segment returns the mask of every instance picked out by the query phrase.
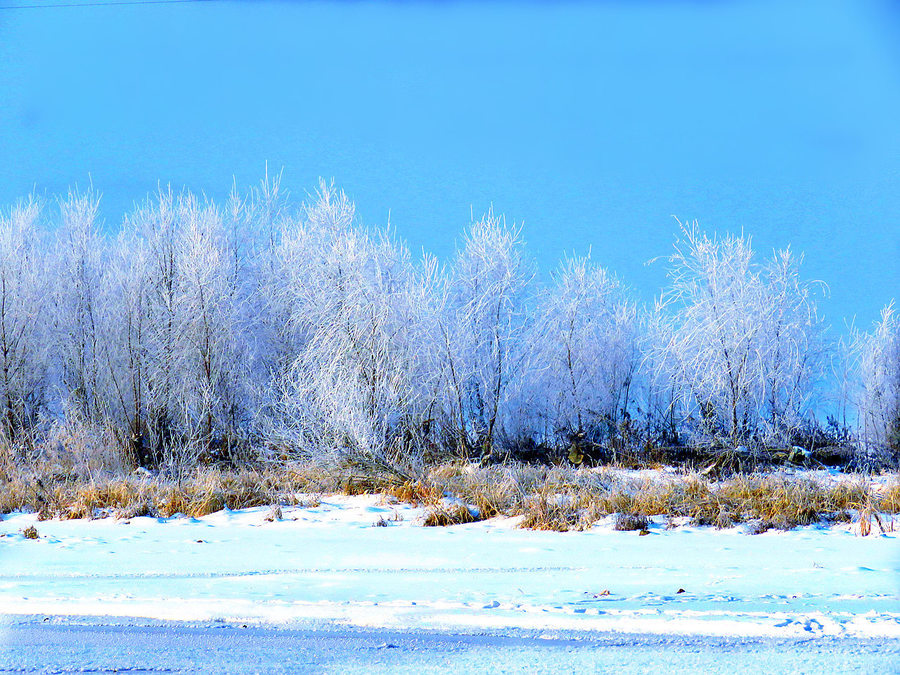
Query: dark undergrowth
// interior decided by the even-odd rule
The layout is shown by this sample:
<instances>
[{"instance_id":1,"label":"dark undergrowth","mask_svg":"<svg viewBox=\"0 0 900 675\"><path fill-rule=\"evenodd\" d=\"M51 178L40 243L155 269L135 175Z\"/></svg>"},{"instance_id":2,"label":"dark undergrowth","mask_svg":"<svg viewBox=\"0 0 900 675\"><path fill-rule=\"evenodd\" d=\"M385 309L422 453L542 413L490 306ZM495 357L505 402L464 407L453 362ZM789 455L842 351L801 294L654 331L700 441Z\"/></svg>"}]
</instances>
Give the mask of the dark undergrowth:
<instances>
[{"instance_id":1,"label":"dark undergrowth","mask_svg":"<svg viewBox=\"0 0 900 675\"><path fill-rule=\"evenodd\" d=\"M197 518L226 508L304 505L325 494L381 494L427 508L422 524L433 526L462 524L499 516L519 517L522 528L559 531L588 529L607 516L616 515L616 529L645 531L652 517L720 528L746 523L752 533L819 523L858 522L860 533L885 528L882 515L900 514L900 473L847 473L837 480L827 474L795 470L742 471L720 458L708 463L665 470L655 461L622 461L616 466L586 466L531 464L513 461L494 463L444 462L419 471L416 478L381 463L346 461L327 465L298 461L257 462L241 466L198 466L175 475L130 469L122 464L85 462L70 454L29 461L13 461L8 454L0 464L0 513L19 511L35 512L43 519L190 515Z\"/></svg>"}]
</instances>

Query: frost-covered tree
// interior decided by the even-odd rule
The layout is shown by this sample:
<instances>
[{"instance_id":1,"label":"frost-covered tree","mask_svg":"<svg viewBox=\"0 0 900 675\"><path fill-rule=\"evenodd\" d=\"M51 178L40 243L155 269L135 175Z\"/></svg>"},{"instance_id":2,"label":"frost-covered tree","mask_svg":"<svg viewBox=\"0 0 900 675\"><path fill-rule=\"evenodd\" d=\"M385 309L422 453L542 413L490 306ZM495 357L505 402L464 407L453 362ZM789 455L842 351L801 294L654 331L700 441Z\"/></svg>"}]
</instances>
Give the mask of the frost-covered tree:
<instances>
[{"instance_id":1,"label":"frost-covered tree","mask_svg":"<svg viewBox=\"0 0 900 675\"><path fill-rule=\"evenodd\" d=\"M179 310L180 282L179 252L180 248L178 203L172 191L169 187L148 200L131 215L132 225L146 250L145 281L142 308L146 313L143 323L143 356L146 360L143 380L144 392L143 431L159 457L164 449L181 446L182 399L181 376L189 367L187 351L183 347L181 332L182 324Z\"/></svg>"},{"instance_id":2,"label":"frost-covered tree","mask_svg":"<svg viewBox=\"0 0 900 675\"><path fill-rule=\"evenodd\" d=\"M299 249L284 243L284 232L293 233L301 219L291 211L287 196L281 187L280 174L270 178L268 174L244 199L233 189L226 208L226 220L229 230L235 232L230 238L235 249L244 253L233 256L238 260L243 259L240 294L243 299L240 306L246 318L245 324L252 327L245 356L252 367L254 381L260 385L251 392L257 406L263 408L271 405L270 384L285 376L298 353L297 349L302 340L296 333L292 321L292 296L288 286L293 275L303 268L303 260L290 258Z\"/></svg>"},{"instance_id":3,"label":"frost-covered tree","mask_svg":"<svg viewBox=\"0 0 900 675\"><path fill-rule=\"evenodd\" d=\"M289 214L286 208L281 209L277 227L270 220L277 187L265 183L253 197L251 208L253 223L269 224L269 233L263 241L255 260L257 279L256 285L260 312L256 339L260 342L265 384L257 399L261 414L258 421L259 431L273 442L309 451L300 417L307 414L307 408L300 400L299 390L309 386L307 370L297 365L313 337L317 320L309 314L319 308L317 294L322 286L324 252L331 249L335 239L352 229L354 208L346 194L321 181L319 191L303 204L299 214Z\"/></svg>"},{"instance_id":4,"label":"frost-covered tree","mask_svg":"<svg viewBox=\"0 0 900 675\"><path fill-rule=\"evenodd\" d=\"M18 442L37 422L45 400L47 365L47 310L43 270L45 251L39 226L41 206L34 196L17 203L5 212L0 213L0 434L8 443Z\"/></svg>"},{"instance_id":5,"label":"frost-covered tree","mask_svg":"<svg viewBox=\"0 0 900 675\"><path fill-rule=\"evenodd\" d=\"M750 239L743 236L709 237L694 226L683 228L684 239L677 242L670 260L670 284L662 302L670 311L670 325L662 332L669 341L658 344L671 368L670 375L680 382L680 400L698 413L701 432L723 436L736 444L754 440L787 441L791 430L806 413L822 363L822 323L817 315L809 285L799 281L799 261L787 251L777 252L768 265L760 266L754 259Z\"/></svg>"},{"instance_id":6,"label":"frost-covered tree","mask_svg":"<svg viewBox=\"0 0 900 675\"><path fill-rule=\"evenodd\" d=\"M528 307L535 273L532 261L525 252L520 228L508 226L504 218L495 216L491 210L480 220L471 225L464 239L464 246L457 254L445 285L446 299L440 303L443 309L440 347L442 351L439 398L446 435L457 445L457 452L467 456L472 448L480 448L482 452L490 452L501 434L504 418L510 413L506 408L509 386L525 352L523 341L528 325Z\"/></svg>"},{"instance_id":7,"label":"frost-covered tree","mask_svg":"<svg viewBox=\"0 0 900 675\"><path fill-rule=\"evenodd\" d=\"M529 341L531 357L524 377L531 407L543 423L545 439L557 445L580 437L598 443L615 437L630 417L631 389L638 363L636 307L629 302L619 281L609 273L586 258L569 258L564 261L554 276L554 284L543 293L535 312L535 324Z\"/></svg>"},{"instance_id":8,"label":"frost-covered tree","mask_svg":"<svg viewBox=\"0 0 900 675\"><path fill-rule=\"evenodd\" d=\"M788 248L775 252L762 270L763 294L763 329L760 334L758 365L764 403L761 414L762 429L769 442L789 440L792 432L800 426L817 399L820 381L824 374L828 358L825 339L825 323L818 314L811 284L802 280L800 276L801 256L795 256Z\"/></svg>"},{"instance_id":9,"label":"frost-covered tree","mask_svg":"<svg viewBox=\"0 0 900 675\"><path fill-rule=\"evenodd\" d=\"M175 313L182 370L179 374L181 413L187 436L198 440L203 447L232 443L241 430L245 418L243 370L240 359L239 292L238 276L242 253L226 230L221 213L210 203L201 204L194 195L186 194L179 198L176 210L178 216Z\"/></svg>"},{"instance_id":10,"label":"frost-covered tree","mask_svg":"<svg viewBox=\"0 0 900 675\"><path fill-rule=\"evenodd\" d=\"M752 253L749 240L742 237L728 236L723 239L710 238L693 227L683 229L684 239L678 241L670 258L670 285L664 300L674 307L668 343L659 347L673 354L675 374L681 381L681 394L698 410L706 432L723 432L735 442L745 441L751 430L759 400L753 380L753 361L759 334L763 327L762 306L763 292L758 270L751 265Z\"/></svg>"},{"instance_id":11,"label":"frost-covered tree","mask_svg":"<svg viewBox=\"0 0 900 675\"><path fill-rule=\"evenodd\" d=\"M104 331L110 320L118 320L107 315L116 309L104 295L108 262L105 258L106 243L100 232L98 213L100 197L90 188L86 191L70 190L66 198L59 200L60 223L57 231L53 280L54 356L58 361L64 404L68 412L87 422L102 423L108 414L108 371L105 352L108 338Z\"/></svg>"},{"instance_id":12,"label":"frost-covered tree","mask_svg":"<svg viewBox=\"0 0 900 675\"><path fill-rule=\"evenodd\" d=\"M678 445L681 441L681 435L690 413L690 398L683 395L684 372L681 363L669 347L672 343L675 326L662 303L658 302L640 313L640 325L638 339L640 358L635 390L636 410L643 432L644 439L658 445Z\"/></svg>"},{"instance_id":13,"label":"frost-covered tree","mask_svg":"<svg viewBox=\"0 0 900 675\"><path fill-rule=\"evenodd\" d=\"M895 453L900 452L900 324L895 307L892 303L885 307L870 333L856 333L855 346L858 354L861 385L861 394L859 403L860 431L863 442L871 449L889 449Z\"/></svg>"},{"instance_id":14,"label":"frost-covered tree","mask_svg":"<svg viewBox=\"0 0 900 675\"><path fill-rule=\"evenodd\" d=\"M423 294L428 292L405 247L383 232L368 232L354 223L352 203L331 187L323 184L313 203L304 208L304 220L284 235L281 256L289 304L297 354L281 384L280 410L292 442L311 455L333 453L386 462L394 466L410 462L421 448L419 433L425 404L424 391L419 377L421 341L417 338Z\"/></svg>"},{"instance_id":15,"label":"frost-covered tree","mask_svg":"<svg viewBox=\"0 0 900 675\"><path fill-rule=\"evenodd\" d=\"M226 265L230 268L230 284L234 289L233 311L235 360L242 364L243 394L246 411L259 410L268 399L266 392L273 363L284 363L283 340L279 339L288 317L287 312L274 313L267 304L266 286L277 282L272 270L274 244L280 240L280 228L287 211L287 201L280 191L280 175L273 180L267 177L244 198L233 188L223 210ZM248 420L247 431L251 434L258 433L256 422L259 417L255 414Z\"/></svg>"},{"instance_id":16,"label":"frost-covered tree","mask_svg":"<svg viewBox=\"0 0 900 675\"><path fill-rule=\"evenodd\" d=\"M189 446L194 454L219 446L230 446L242 430L245 421L243 364L239 356L242 336L238 307L240 300L238 275L243 262L218 208L186 192L176 197L168 188L140 206L129 218L128 230L120 241L131 250L121 250L115 265L116 293L126 317L116 343L125 353L118 355L120 389L131 389L129 397L121 396L123 408L129 409L131 434L143 449L144 461L160 461L168 451L178 449L182 461Z\"/></svg>"},{"instance_id":17,"label":"frost-covered tree","mask_svg":"<svg viewBox=\"0 0 900 675\"><path fill-rule=\"evenodd\" d=\"M161 189L129 213L117 237L104 236L99 223L97 194L75 189L59 201L59 225L53 238L42 237L40 205L32 198L0 213L0 433L7 444L31 443L41 420L86 426L92 440L115 437L137 464L184 467L204 455L251 446L320 458L352 458L414 472L428 453L472 457L512 448L519 442L558 448L577 438L613 446L639 432L654 443L723 441L766 444L790 442L812 413L829 359L813 286L801 279L799 258L786 249L759 263L746 236L711 237L687 226L670 259L670 285L652 309L637 309L614 276L581 257L565 260L546 288L539 286L519 230L491 212L468 228L461 248L445 268L431 255L416 261L391 230L362 227L349 197L326 182L299 208L291 207L276 175L243 195L234 190L222 208L188 193ZM855 337L862 392L858 399L861 438L870 448L898 445L897 320L890 306L871 335Z\"/></svg>"},{"instance_id":18,"label":"frost-covered tree","mask_svg":"<svg viewBox=\"0 0 900 675\"><path fill-rule=\"evenodd\" d=\"M109 309L110 318L103 351L113 394L109 406L109 414L123 446L131 456L131 460L140 465L154 465L159 459L157 449L149 435L150 395L148 389L150 378L149 256L147 244L133 228L121 233L111 245L103 301Z\"/></svg>"}]
</instances>

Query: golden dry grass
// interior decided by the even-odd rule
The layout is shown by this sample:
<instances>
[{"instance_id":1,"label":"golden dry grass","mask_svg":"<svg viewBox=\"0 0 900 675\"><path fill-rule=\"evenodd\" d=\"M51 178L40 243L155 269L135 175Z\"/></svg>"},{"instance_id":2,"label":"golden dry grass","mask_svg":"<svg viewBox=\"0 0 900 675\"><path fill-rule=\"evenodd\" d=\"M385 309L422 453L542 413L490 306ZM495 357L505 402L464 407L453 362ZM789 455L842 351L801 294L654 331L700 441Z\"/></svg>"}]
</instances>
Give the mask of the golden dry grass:
<instances>
[{"instance_id":1,"label":"golden dry grass","mask_svg":"<svg viewBox=\"0 0 900 675\"><path fill-rule=\"evenodd\" d=\"M437 503L443 495L441 491L433 484L424 483L420 481L407 481L400 485L390 485L383 491L387 494L399 500L416 506L421 505L433 505Z\"/></svg>"},{"instance_id":2,"label":"golden dry grass","mask_svg":"<svg viewBox=\"0 0 900 675\"><path fill-rule=\"evenodd\" d=\"M303 495L339 492L339 483L329 474L316 467L294 465L229 471L201 467L180 481L159 476L130 475L83 481L70 474L55 472L45 467L27 472L11 480L0 481L0 512L25 511L37 512L40 519L57 518L66 519L103 517L109 515L128 518L143 515L167 517L179 513L197 518L226 508L236 509L275 504L292 505L309 498Z\"/></svg>"},{"instance_id":3,"label":"golden dry grass","mask_svg":"<svg viewBox=\"0 0 900 675\"><path fill-rule=\"evenodd\" d=\"M786 529L817 522L846 520L851 510L861 518L867 513L900 514L900 478L887 488L878 489L865 477L828 484L807 478L781 474L738 476L720 482L697 474L675 475L669 474L646 478L634 477L609 469L577 469L565 467L536 467L516 465L489 467L458 466L441 468L430 475L430 479L479 509L487 517L498 514L522 517L521 526L530 529L553 530L586 529L604 517L615 514L639 517L664 516L684 516L696 524L722 528L746 521L755 521L761 525L760 532L772 527Z\"/></svg>"},{"instance_id":4,"label":"golden dry grass","mask_svg":"<svg viewBox=\"0 0 900 675\"><path fill-rule=\"evenodd\" d=\"M441 527L453 525L465 524L475 522L479 519L470 509L461 504L455 504L451 505L443 504L439 504L429 508L423 520L423 525L427 527Z\"/></svg>"},{"instance_id":5,"label":"golden dry grass","mask_svg":"<svg viewBox=\"0 0 900 675\"><path fill-rule=\"evenodd\" d=\"M382 494L413 505L429 507L424 520L427 525L451 525L503 515L520 517L523 528L559 531L586 529L612 514L639 519L660 516L687 518L692 523L722 528L748 521L751 531L854 519L861 533L876 531L882 524L881 514L900 514L900 476L877 482L863 476L837 482L818 482L808 477L785 474L738 475L720 482L696 473L646 472L636 475L614 469L508 464L481 466L456 462L434 467L417 480L401 480L390 474L364 475L354 466L324 468L310 463L284 462L232 470L200 467L178 480L144 472L125 473L120 467L92 466L89 472L81 462L53 457L31 462L15 461L9 453L0 452L0 512L34 511L42 518L96 518L110 515L127 518L145 515L168 517L178 513L198 517L226 508L235 509L266 505L315 504L323 494ZM447 506L441 498L452 495L474 508Z\"/></svg>"}]
</instances>

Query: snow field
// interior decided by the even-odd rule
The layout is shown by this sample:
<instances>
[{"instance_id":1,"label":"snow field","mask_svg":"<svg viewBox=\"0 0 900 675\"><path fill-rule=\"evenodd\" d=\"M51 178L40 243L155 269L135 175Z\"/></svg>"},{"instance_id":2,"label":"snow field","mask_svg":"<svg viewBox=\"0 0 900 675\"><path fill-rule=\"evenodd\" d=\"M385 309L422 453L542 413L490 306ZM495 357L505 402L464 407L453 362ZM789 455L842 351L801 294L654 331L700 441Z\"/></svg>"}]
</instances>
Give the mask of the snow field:
<instances>
[{"instance_id":1,"label":"snow field","mask_svg":"<svg viewBox=\"0 0 900 675\"><path fill-rule=\"evenodd\" d=\"M422 528L425 509L368 495L322 497L303 507L283 507L280 521L268 507L221 512L201 517L37 521L35 514L13 514L0 521L0 614L80 615L295 625L314 619L354 626L470 630L521 628L554 631L606 631L723 636L795 637L838 636L900 639L900 536L886 519L887 533L858 537L855 525L815 526L748 536L746 525L724 530L685 525L669 530L656 518L647 536L613 530L613 517L584 532L537 532L518 529L515 517L442 528ZM27 540L21 532L34 524L39 539Z\"/></svg>"}]
</instances>

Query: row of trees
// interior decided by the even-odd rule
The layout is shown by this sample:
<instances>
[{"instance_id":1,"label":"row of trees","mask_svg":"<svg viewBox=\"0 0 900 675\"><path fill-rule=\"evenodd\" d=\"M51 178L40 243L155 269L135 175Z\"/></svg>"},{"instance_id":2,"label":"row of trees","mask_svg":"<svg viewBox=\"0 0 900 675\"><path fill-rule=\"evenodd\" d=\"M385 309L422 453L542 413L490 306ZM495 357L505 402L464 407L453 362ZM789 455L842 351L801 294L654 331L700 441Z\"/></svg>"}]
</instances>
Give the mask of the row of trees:
<instances>
[{"instance_id":1,"label":"row of trees","mask_svg":"<svg viewBox=\"0 0 900 675\"><path fill-rule=\"evenodd\" d=\"M605 447L653 443L791 444L821 409L841 410L855 425L856 440L868 451L900 448L900 330L891 305L870 333L857 332L841 345L830 342L815 302L818 288L800 278L801 257L785 249L759 262L747 236L713 237L685 224L669 260L669 284L653 307L638 307L620 281L588 257L565 259L547 283L540 283L518 228L490 212L469 227L454 259L444 265L428 254L416 260L391 230L362 228L346 195L323 182L306 203L293 207L276 181L267 179L246 195L234 191L224 205L163 188L127 216L117 237L102 233L96 192L75 190L51 204L29 197L0 214L0 435L7 446L28 447L61 421L109 435L141 465L191 461L206 453L299 453L319 457L349 454L400 465L419 462L430 453L472 457L525 445L559 450L578 440Z\"/></svg>"}]
</instances>

